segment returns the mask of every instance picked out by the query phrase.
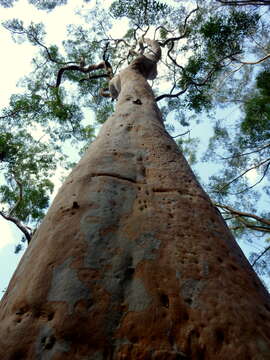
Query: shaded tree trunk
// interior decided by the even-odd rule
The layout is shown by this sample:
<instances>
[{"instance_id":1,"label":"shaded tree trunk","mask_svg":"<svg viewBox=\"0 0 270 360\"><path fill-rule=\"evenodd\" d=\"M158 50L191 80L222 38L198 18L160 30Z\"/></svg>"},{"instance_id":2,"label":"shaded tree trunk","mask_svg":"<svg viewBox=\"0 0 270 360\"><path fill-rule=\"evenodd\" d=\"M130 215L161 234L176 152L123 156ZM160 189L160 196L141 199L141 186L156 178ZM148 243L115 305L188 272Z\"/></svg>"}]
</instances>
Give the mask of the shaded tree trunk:
<instances>
[{"instance_id":1,"label":"shaded tree trunk","mask_svg":"<svg viewBox=\"0 0 270 360\"><path fill-rule=\"evenodd\" d=\"M61 188L42 224L34 236L11 282L0 306L0 358L4 360L21 359L45 360L157 359L258 360L270 358L270 304L268 295L226 226L222 218L196 180L186 161L165 129L151 89L145 78L145 59L141 57L120 74L121 89L115 113L103 126L98 137Z\"/></svg>"}]
</instances>

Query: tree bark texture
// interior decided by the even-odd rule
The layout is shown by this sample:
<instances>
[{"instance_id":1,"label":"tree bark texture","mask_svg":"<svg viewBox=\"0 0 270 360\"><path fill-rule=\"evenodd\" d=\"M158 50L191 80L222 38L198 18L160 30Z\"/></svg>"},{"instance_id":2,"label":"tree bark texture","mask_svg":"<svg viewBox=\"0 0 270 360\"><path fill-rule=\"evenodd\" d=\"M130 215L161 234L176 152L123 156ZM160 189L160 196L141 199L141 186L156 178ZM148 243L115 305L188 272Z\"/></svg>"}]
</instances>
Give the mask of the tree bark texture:
<instances>
[{"instance_id":1,"label":"tree bark texture","mask_svg":"<svg viewBox=\"0 0 270 360\"><path fill-rule=\"evenodd\" d=\"M98 137L64 183L42 224L34 236L11 281L0 307L0 360L131 360L135 359L176 360L184 359L217 360L255 360L270 359L270 304L268 295L226 226L220 214L196 180L184 157L165 129L150 86L136 66L130 66L120 74L121 90L115 112L103 126Z\"/></svg>"}]
</instances>

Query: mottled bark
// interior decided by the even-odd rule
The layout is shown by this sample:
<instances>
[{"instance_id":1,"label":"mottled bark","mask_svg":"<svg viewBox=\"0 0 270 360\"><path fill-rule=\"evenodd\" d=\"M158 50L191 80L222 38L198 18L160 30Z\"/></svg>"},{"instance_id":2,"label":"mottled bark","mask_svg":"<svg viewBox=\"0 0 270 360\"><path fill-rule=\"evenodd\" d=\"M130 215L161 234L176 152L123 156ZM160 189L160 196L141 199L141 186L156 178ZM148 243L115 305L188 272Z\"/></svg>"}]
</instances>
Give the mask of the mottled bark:
<instances>
[{"instance_id":1,"label":"mottled bark","mask_svg":"<svg viewBox=\"0 0 270 360\"><path fill-rule=\"evenodd\" d=\"M198 183L182 154L165 129L151 89L141 72L139 62L132 65L120 74L121 88L115 113L107 120L95 141L61 188L42 224L34 236L12 280L0 306L0 359L58 360L147 359L164 360L190 359L221 360L255 360L270 359L270 304L268 295L233 238L220 215Z\"/></svg>"}]
</instances>

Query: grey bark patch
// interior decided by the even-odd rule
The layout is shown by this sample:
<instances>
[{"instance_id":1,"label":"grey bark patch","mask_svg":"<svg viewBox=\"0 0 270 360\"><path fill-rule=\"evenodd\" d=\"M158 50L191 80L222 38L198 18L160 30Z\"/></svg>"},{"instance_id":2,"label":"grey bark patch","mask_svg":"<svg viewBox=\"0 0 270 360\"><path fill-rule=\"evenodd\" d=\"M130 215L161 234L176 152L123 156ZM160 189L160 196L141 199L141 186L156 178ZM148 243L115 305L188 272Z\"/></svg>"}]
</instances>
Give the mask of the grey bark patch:
<instances>
[{"instance_id":1,"label":"grey bark patch","mask_svg":"<svg viewBox=\"0 0 270 360\"><path fill-rule=\"evenodd\" d=\"M202 289L203 285L202 281L194 279L188 279L184 281L182 287L181 285L180 293L186 303L190 306L195 307L198 305L197 300L199 294Z\"/></svg>"},{"instance_id":2,"label":"grey bark patch","mask_svg":"<svg viewBox=\"0 0 270 360\"><path fill-rule=\"evenodd\" d=\"M75 303L82 299L90 299L90 295L89 290L79 279L77 275L76 270L69 267L72 261L72 258L69 258L62 264L54 269L53 273L53 277L51 283L51 287L48 294L48 301L57 301L66 302L68 305L69 310L68 311L70 315L73 311Z\"/></svg>"},{"instance_id":3,"label":"grey bark patch","mask_svg":"<svg viewBox=\"0 0 270 360\"><path fill-rule=\"evenodd\" d=\"M143 311L147 309L151 302L151 298L147 292L142 281L140 279L136 278L133 281L127 294L126 301L127 302L129 311Z\"/></svg>"},{"instance_id":4,"label":"grey bark patch","mask_svg":"<svg viewBox=\"0 0 270 360\"><path fill-rule=\"evenodd\" d=\"M46 324L46 325L42 326L42 327L37 337L36 344L36 354L35 359L38 360L50 360L54 358L54 355L61 353L68 352L70 349L70 345L62 340L58 341L54 334L54 333L53 329Z\"/></svg>"},{"instance_id":5,"label":"grey bark patch","mask_svg":"<svg viewBox=\"0 0 270 360\"><path fill-rule=\"evenodd\" d=\"M141 261L144 260L154 260L156 256L154 252L154 251L159 249L161 242L161 241L155 238L153 233L148 232L148 233L141 234L135 241L138 246L134 249L133 262L135 266Z\"/></svg>"},{"instance_id":6,"label":"grey bark patch","mask_svg":"<svg viewBox=\"0 0 270 360\"><path fill-rule=\"evenodd\" d=\"M131 213L136 196L136 190L129 184L125 184L116 179L110 179L102 184L102 192L94 191L90 194L91 203L95 205L85 213L81 221L81 229L89 246L84 261L86 267L97 268L101 268L104 263L112 261L112 255L107 251L109 246L113 249L115 249L122 246L126 240L119 236L117 231L121 218ZM97 182L97 187L99 186L99 182Z\"/></svg>"}]
</instances>

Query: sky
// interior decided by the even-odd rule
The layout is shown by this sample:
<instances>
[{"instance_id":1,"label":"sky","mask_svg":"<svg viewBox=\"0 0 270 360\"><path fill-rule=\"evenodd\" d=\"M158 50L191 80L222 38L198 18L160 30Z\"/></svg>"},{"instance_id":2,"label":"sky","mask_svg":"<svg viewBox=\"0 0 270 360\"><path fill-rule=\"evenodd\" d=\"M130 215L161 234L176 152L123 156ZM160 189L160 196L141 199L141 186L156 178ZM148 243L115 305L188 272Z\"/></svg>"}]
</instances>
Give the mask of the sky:
<instances>
[{"instance_id":1,"label":"sky","mask_svg":"<svg viewBox=\"0 0 270 360\"><path fill-rule=\"evenodd\" d=\"M19 91L21 89L16 85L19 79L31 71L31 61L37 49L26 43L20 44L16 44L12 41L8 30L0 29L0 44L2 51L0 59L0 76L1 80L0 85L0 108L7 105L11 94ZM47 34L47 44L51 42L60 45L62 40L66 38L66 25L70 23L79 23L83 20L77 15L74 15L74 11L78 8L78 0L69 0L63 16L63 8L59 7L48 13L43 11L39 11L25 0L19 0L13 8L8 9L0 8L0 22L16 17L28 24L32 21L45 23ZM0 218L0 298L3 291L6 287L23 254L23 250L18 254L14 254L15 245L20 241L21 235L14 224L8 222ZM192 136L201 138L200 149L206 149L212 126L208 121L196 126L192 126ZM124 25L125 19L123 23L120 27L118 23L112 30L111 34L115 37L121 37ZM202 177L208 175L211 165L200 164L198 169ZM248 251L258 248L260 244L246 244L244 248ZM257 175L256 170L248 174L250 181L256 180ZM54 179L55 187L57 190L61 184L60 178L56 176ZM179 125L176 129L175 134L183 133L183 130ZM106 7L110 6L111 0L105 0ZM222 116L233 116L228 112L223 113ZM206 134L203 138L199 135ZM0 184L2 179L0 174Z\"/></svg>"}]
</instances>

